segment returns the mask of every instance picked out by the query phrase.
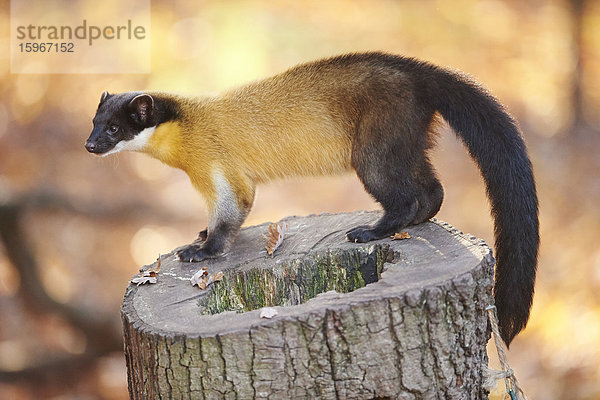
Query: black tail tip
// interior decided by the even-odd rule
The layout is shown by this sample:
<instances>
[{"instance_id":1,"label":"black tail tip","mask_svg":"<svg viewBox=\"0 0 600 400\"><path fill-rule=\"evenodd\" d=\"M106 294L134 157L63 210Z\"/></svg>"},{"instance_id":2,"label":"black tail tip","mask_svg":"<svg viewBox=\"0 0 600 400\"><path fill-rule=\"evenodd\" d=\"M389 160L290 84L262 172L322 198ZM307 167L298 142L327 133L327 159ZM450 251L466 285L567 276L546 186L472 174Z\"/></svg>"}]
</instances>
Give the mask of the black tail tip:
<instances>
[{"instance_id":1,"label":"black tail tip","mask_svg":"<svg viewBox=\"0 0 600 400\"><path fill-rule=\"evenodd\" d=\"M518 333L513 331L509 328L506 328L500 327L500 334L502 339L505 344L507 349L509 349L512 342Z\"/></svg>"},{"instance_id":2,"label":"black tail tip","mask_svg":"<svg viewBox=\"0 0 600 400\"><path fill-rule=\"evenodd\" d=\"M500 335L508 350L513 340L525 327L529 318L529 308L523 309L521 308L512 313L507 314L505 309L498 307L498 321Z\"/></svg>"}]
</instances>

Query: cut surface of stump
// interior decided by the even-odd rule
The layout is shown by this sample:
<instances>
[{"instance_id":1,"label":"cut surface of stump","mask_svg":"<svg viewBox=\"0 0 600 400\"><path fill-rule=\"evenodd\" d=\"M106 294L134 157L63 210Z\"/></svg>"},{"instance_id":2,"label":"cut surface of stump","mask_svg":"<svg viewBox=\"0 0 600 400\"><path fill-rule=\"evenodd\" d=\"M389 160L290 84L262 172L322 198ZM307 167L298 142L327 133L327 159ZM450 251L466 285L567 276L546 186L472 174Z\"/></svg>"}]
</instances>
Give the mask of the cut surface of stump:
<instances>
[{"instance_id":1,"label":"cut surface of stump","mask_svg":"<svg viewBox=\"0 0 600 400\"><path fill-rule=\"evenodd\" d=\"M482 241L435 220L405 229L412 238L404 240L384 239L367 243L348 243L344 233L355 226L373 223L381 216L376 211L285 218L288 228L282 244L272 256L268 256L265 247L268 224L243 228L227 255L198 263L182 263L172 254L162 255L158 283L127 287L122 310L130 395L132 399L289 398L352 399L377 398L405 399L486 398L483 370L487 367L486 344L489 338L485 307L494 303L491 294L494 261L490 250ZM190 277L202 267L206 267L209 274L222 271L225 277L204 291L190 284ZM271 318L260 318L262 307L273 307L276 314Z\"/></svg>"}]
</instances>

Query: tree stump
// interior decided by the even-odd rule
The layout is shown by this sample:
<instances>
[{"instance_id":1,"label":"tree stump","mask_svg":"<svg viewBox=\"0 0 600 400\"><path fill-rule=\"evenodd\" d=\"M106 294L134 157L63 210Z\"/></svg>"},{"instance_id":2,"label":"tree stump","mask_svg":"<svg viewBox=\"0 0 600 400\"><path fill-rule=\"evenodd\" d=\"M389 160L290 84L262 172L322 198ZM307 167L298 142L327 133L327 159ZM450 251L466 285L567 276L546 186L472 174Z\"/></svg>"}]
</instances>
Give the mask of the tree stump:
<instances>
[{"instance_id":1,"label":"tree stump","mask_svg":"<svg viewBox=\"0 0 600 400\"><path fill-rule=\"evenodd\" d=\"M381 398L398 399L452 399L487 398L483 371L487 366L486 345L490 336L485 308L494 301L491 295L494 260L486 243L436 220L406 229L412 238L405 240L385 239L364 244L348 243L344 233L353 227L374 222L381 215L375 211L285 218L289 227L281 247L270 257L265 250L268 223L241 230L230 252L221 258L198 263L181 263L171 254L162 256L158 283L127 287L122 310L130 398L135 399L219 399L286 398L353 399ZM225 278L203 290L191 285L189 278L202 267L210 273L222 271ZM278 314L270 319L260 317L262 307L274 307Z\"/></svg>"}]
</instances>

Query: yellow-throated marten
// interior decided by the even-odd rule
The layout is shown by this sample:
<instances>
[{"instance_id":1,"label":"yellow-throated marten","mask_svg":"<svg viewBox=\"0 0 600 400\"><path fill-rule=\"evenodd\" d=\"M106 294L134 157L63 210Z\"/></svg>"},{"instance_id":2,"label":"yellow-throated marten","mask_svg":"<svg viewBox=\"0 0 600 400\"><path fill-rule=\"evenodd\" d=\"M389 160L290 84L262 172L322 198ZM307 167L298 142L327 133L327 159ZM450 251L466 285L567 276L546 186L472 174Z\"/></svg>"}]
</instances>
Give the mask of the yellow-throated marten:
<instances>
[{"instance_id":1,"label":"yellow-throated marten","mask_svg":"<svg viewBox=\"0 0 600 400\"><path fill-rule=\"evenodd\" d=\"M103 93L86 147L89 152L105 155L124 150L142 151L187 173L192 183L207 201L210 217L206 240L200 245L192 244L179 251L178 256L185 261L197 261L222 253L232 241L251 208L257 184L276 178L291 176L335 174L355 170L365 188L383 207L385 215L373 225L356 227L345 234L350 242L364 242L383 238L409 225L426 221L438 212L443 198L443 189L428 159L427 151L433 144L433 128L436 112L440 113L461 139L480 168L492 206L497 262L494 293L503 339L508 344L527 323L533 296L539 240L537 195L530 161L518 128L499 102L476 83L462 75L415 59L374 52L339 56L299 65L281 74L215 96L187 97L163 93L130 92L114 95Z\"/></svg>"}]
</instances>

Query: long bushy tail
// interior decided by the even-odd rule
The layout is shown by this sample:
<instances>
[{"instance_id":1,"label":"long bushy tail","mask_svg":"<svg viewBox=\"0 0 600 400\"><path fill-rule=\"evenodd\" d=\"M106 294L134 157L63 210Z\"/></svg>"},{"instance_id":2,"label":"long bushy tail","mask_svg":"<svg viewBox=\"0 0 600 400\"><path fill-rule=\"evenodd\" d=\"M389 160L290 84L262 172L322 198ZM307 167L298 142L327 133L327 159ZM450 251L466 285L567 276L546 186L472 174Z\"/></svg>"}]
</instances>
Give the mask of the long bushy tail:
<instances>
[{"instance_id":1,"label":"long bushy tail","mask_svg":"<svg viewBox=\"0 0 600 400\"><path fill-rule=\"evenodd\" d=\"M538 202L532 168L523 139L514 121L495 98L471 80L459 74L435 68L429 76L427 87L434 106L465 144L471 156L478 165L486 185L487 194L491 202L495 231L496 268L494 293L502 338L507 345L525 326L528 320L533 298L539 241Z\"/></svg>"}]
</instances>

